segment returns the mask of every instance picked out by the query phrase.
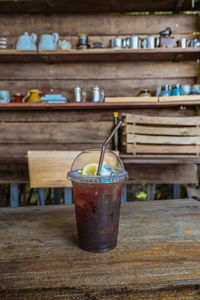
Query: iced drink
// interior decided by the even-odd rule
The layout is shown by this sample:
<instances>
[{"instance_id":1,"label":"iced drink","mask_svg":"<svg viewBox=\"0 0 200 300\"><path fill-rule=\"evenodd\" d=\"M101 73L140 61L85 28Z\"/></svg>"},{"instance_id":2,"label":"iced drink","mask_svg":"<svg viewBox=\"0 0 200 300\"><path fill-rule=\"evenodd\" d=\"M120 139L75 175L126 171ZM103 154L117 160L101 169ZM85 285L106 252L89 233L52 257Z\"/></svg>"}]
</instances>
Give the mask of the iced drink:
<instances>
[{"instance_id":1,"label":"iced drink","mask_svg":"<svg viewBox=\"0 0 200 300\"><path fill-rule=\"evenodd\" d=\"M116 246L117 242L120 209L122 189L123 182L127 177L127 172L124 170L123 165L115 153L108 151L104 158L107 159L106 166L111 170L109 175L99 175L91 176L82 175L82 168L80 168L80 161L78 164L74 163L72 169L69 173L69 177L72 181L73 187L73 192L75 203L76 219L79 245L81 249L93 252L105 252L112 249ZM84 164L86 160L92 160L91 155L87 155L91 156L85 160L84 157L78 157L82 164ZM80 155L86 156L90 151L81 153ZM99 154L97 151L94 153Z\"/></svg>"}]
</instances>

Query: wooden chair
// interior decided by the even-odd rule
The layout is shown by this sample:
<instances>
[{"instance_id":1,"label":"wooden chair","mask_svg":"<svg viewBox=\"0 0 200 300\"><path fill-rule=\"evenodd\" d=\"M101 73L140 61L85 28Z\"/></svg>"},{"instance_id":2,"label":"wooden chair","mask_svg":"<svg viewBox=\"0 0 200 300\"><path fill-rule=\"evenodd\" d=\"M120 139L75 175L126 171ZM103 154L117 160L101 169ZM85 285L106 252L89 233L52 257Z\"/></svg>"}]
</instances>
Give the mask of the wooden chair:
<instances>
[{"instance_id":1,"label":"wooden chair","mask_svg":"<svg viewBox=\"0 0 200 300\"><path fill-rule=\"evenodd\" d=\"M67 179L67 174L70 170L73 162L75 158L81 151L28 151L27 155L28 157L28 166L29 170L30 188L38 188L38 196L40 205L45 205L44 195L45 191L44 188L54 188L54 192L56 196L57 201L56 202L58 205L60 194L60 188L65 188L65 204L72 204L72 186L71 181ZM122 198L122 202L126 202L126 186L124 185L123 189Z\"/></svg>"},{"instance_id":2,"label":"wooden chair","mask_svg":"<svg viewBox=\"0 0 200 300\"><path fill-rule=\"evenodd\" d=\"M167 117L127 114L123 114L124 124L122 139L123 149L134 158L140 158L142 160L147 161L147 157L159 158L161 162L165 159L173 158L176 164L189 164L194 166L192 176L190 176L188 183L195 183L197 176L197 165L191 162L195 160L197 161L200 154L200 117ZM180 197L181 192L179 184L173 184L173 194L174 198ZM159 177L157 182L154 183L159 183Z\"/></svg>"},{"instance_id":3,"label":"wooden chair","mask_svg":"<svg viewBox=\"0 0 200 300\"><path fill-rule=\"evenodd\" d=\"M59 203L60 192L60 188L65 188L65 204L72 204L72 186L71 181L67 179L67 174L70 170L74 159L81 151L27 151L28 161L29 174L30 184L30 188L38 188L38 196L40 205L45 205L44 200L45 188L54 188L54 198L56 199L55 203Z\"/></svg>"},{"instance_id":4,"label":"wooden chair","mask_svg":"<svg viewBox=\"0 0 200 300\"><path fill-rule=\"evenodd\" d=\"M200 152L200 117L160 117L140 115L128 114L124 114L125 128L124 133L126 149L127 153L131 153L135 156L140 155L176 155L177 157L181 155L192 156L192 155L199 156Z\"/></svg>"}]
</instances>

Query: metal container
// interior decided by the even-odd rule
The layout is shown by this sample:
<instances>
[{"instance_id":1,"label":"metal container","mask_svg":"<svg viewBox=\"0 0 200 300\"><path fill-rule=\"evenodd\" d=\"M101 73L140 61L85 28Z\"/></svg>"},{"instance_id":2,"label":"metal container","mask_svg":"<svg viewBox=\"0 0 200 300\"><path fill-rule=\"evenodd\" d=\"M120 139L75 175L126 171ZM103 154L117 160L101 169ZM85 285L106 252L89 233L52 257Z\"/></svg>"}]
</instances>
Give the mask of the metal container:
<instances>
[{"instance_id":1,"label":"metal container","mask_svg":"<svg viewBox=\"0 0 200 300\"><path fill-rule=\"evenodd\" d=\"M74 89L74 101L79 103L81 102L85 102L86 100L86 92L82 92L81 88L78 86L77 85Z\"/></svg>"},{"instance_id":2,"label":"metal container","mask_svg":"<svg viewBox=\"0 0 200 300\"><path fill-rule=\"evenodd\" d=\"M126 40L126 42L127 48L136 49L140 48L141 46L141 38L137 36L133 36L135 35L128 37Z\"/></svg>"},{"instance_id":3,"label":"metal container","mask_svg":"<svg viewBox=\"0 0 200 300\"><path fill-rule=\"evenodd\" d=\"M185 38L183 38L178 41L178 46L182 48L187 48L189 44L188 40Z\"/></svg>"},{"instance_id":4,"label":"metal container","mask_svg":"<svg viewBox=\"0 0 200 300\"><path fill-rule=\"evenodd\" d=\"M122 48L122 39L119 37L115 37L117 38L114 38L110 40L110 44L111 48L119 49Z\"/></svg>"},{"instance_id":5,"label":"metal container","mask_svg":"<svg viewBox=\"0 0 200 300\"><path fill-rule=\"evenodd\" d=\"M104 91L99 88L97 84L93 89L93 103L103 102L104 98Z\"/></svg>"},{"instance_id":6,"label":"metal container","mask_svg":"<svg viewBox=\"0 0 200 300\"><path fill-rule=\"evenodd\" d=\"M78 44L83 45L87 45L88 43L88 34L83 33L79 33L81 34L78 34L78 38L79 38Z\"/></svg>"}]
</instances>

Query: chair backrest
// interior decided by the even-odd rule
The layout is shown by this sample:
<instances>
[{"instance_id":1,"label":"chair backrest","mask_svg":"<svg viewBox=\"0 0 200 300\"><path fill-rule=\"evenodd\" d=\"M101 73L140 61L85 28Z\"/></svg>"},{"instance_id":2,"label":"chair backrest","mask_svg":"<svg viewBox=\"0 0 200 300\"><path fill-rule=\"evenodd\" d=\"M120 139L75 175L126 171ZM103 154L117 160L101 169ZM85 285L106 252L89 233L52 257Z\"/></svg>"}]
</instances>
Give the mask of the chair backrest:
<instances>
[{"instance_id":1,"label":"chair backrest","mask_svg":"<svg viewBox=\"0 0 200 300\"><path fill-rule=\"evenodd\" d=\"M125 146L126 152L134 155L138 155L145 154L143 155L157 154L162 155L167 154L184 155L182 154L193 155L199 155L200 151L200 117L160 117L140 115L128 114L123 114L124 122L124 127L122 137L122 142Z\"/></svg>"},{"instance_id":2,"label":"chair backrest","mask_svg":"<svg viewBox=\"0 0 200 300\"><path fill-rule=\"evenodd\" d=\"M70 170L73 162L75 158L81 151L28 151L28 162L29 174L30 184L31 188L51 188L70 187L72 186L71 181L67 179L67 174Z\"/></svg>"}]
</instances>

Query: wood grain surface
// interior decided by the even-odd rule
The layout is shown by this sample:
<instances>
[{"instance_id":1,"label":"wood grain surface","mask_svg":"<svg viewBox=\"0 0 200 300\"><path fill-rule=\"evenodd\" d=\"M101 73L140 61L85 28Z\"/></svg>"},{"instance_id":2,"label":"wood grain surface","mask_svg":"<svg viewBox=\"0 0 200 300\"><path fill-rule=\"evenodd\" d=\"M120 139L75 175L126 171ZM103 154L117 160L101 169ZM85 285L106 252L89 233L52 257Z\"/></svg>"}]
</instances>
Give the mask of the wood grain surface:
<instances>
[{"instance_id":1,"label":"wood grain surface","mask_svg":"<svg viewBox=\"0 0 200 300\"><path fill-rule=\"evenodd\" d=\"M98 254L90 253L80 250L77 245L74 206L27 207L14 209L4 208L0 210L0 295L1 299L41 299L52 299L57 296L72 300L85 299L105 300L112 299L179 299L190 299L195 300L199 299L200 277L200 205L198 201L187 199L144 202L131 202L122 204L121 211L118 241L117 247L113 250L104 254Z\"/></svg>"},{"instance_id":2,"label":"wood grain surface","mask_svg":"<svg viewBox=\"0 0 200 300\"><path fill-rule=\"evenodd\" d=\"M150 12L159 11L168 11L177 12L186 10L198 10L199 6L198 3L194 2L194 6L192 6L190 1L187 0L175 3L173 0L164 1L160 0L155 1L153 0L147 0L139 2L137 1L133 1L131 2L127 0L122 4L120 0L113 0L115 1L108 0L104 0L100 2L91 0L81 1L76 1L52 0L48 0L44 2L35 0L8 0L0 2L0 8L2 13L17 14L15 13L28 15L29 13L34 14L43 13L46 15L50 15L53 13L80 13L97 13L102 12L104 13L113 12L117 13L122 12L131 12L135 11L137 12L152 11Z\"/></svg>"},{"instance_id":3,"label":"wood grain surface","mask_svg":"<svg viewBox=\"0 0 200 300\"><path fill-rule=\"evenodd\" d=\"M104 90L106 97L127 97L137 96L141 90L147 88L155 95L156 88L165 84L172 85L177 83L184 84L194 84L197 80L197 67L196 60L199 56L199 49L141 49L137 51L131 49L115 50L106 48L110 47L110 40L116 36L123 38L135 34L144 38L149 35L159 36L159 32L170 25L176 45L176 41L184 37L191 40L198 36L198 16L192 15L141 15L113 14L72 14L64 12L60 15L45 13L45 17L42 13L42 5L40 14L30 15L11 15L11 8L9 14L1 16L0 29L8 39L9 49L0 51L0 67L1 71L0 78L0 89L7 89L13 94L17 92L26 93L30 89L36 88L41 89L44 94L53 89L55 93L60 93L68 99L73 100L73 88L79 84L87 93L87 100L92 101L92 88L97 84ZM72 44L73 51L61 51L57 53L46 51L39 54L33 53L21 53L15 51L17 39L24 31L24 27L28 33L35 32L38 36L38 42L43 33L58 32L61 40L66 39ZM89 34L89 44L99 41L105 45L105 49L90 49L83 51L76 50L78 39L77 34L84 31ZM15 5L20 7L26 3L17 1ZM51 2L50 9L55 9L55 5ZM45 3L44 7L47 12L49 6ZM120 10L124 8L124 3L120 5ZM33 5L28 0L29 6ZM9 1L9 5L13 2ZM64 7L67 5L62 3Z\"/></svg>"}]
</instances>

